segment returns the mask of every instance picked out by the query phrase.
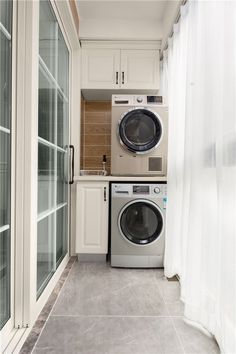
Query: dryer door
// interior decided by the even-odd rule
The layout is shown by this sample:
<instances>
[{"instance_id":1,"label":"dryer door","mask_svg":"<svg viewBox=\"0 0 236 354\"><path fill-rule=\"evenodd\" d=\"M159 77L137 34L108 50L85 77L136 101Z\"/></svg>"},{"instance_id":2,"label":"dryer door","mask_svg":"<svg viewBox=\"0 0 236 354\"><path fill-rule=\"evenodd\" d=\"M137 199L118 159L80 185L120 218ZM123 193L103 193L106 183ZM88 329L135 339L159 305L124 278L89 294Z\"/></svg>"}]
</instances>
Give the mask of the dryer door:
<instances>
[{"instance_id":1,"label":"dryer door","mask_svg":"<svg viewBox=\"0 0 236 354\"><path fill-rule=\"evenodd\" d=\"M137 108L125 113L123 117L119 123L118 132L120 142L125 148L134 153L141 154L148 153L157 147L160 142L162 135L163 128L162 127L161 121L157 114L147 109L143 108Z\"/></svg>"},{"instance_id":2,"label":"dryer door","mask_svg":"<svg viewBox=\"0 0 236 354\"><path fill-rule=\"evenodd\" d=\"M163 229L163 216L160 210L156 204L148 200L142 199L132 201L125 205L121 211L119 215L118 222L118 226L121 233L125 239L134 244L141 245L146 245L151 243L157 240L160 236Z\"/></svg>"}]
</instances>

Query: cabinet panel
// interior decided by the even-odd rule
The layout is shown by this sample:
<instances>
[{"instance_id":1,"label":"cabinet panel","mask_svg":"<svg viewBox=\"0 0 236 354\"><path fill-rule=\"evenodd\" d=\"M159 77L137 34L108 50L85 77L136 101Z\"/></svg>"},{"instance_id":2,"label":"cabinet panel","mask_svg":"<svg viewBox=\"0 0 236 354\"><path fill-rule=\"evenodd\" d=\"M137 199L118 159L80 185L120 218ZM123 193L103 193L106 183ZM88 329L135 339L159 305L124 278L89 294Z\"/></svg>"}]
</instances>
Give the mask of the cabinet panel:
<instances>
[{"instance_id":1,"label":"cabinet panel","mask_svg":"<svg viewBox=\"0 0 236 354\"><path fill-rule=\"evenodd\" d=\"M158 89L159 77L159 54L158 50L121 50L121 79L122 88L127 89Z\"/></svg>"},{"instance_id":2,"label":"cabinet panel","mask_svg":"<svg viewBox=\"0 0 236 354\"><path fill-rule=\"evenodd\" d=\"M76 221L76 253L87 253L106 254L108 246L108 183L104 182L96 183L91 182L89 183L77 183L77 189L76 212L77 216Z\"/></svg>"},{"instance_id":3,"label":"cabinet panel","mask_svg":"<svg viewBox=\"0 0 236 354\"><path fill-rule=\"evenodd\" d=\"M82 88L93 89L97 88L104 89L116 88L119 87L119 80L120 58L120 50L91 49L87 49L82 51L82 73L83 77Z\"/></svg>"}]
</instances>

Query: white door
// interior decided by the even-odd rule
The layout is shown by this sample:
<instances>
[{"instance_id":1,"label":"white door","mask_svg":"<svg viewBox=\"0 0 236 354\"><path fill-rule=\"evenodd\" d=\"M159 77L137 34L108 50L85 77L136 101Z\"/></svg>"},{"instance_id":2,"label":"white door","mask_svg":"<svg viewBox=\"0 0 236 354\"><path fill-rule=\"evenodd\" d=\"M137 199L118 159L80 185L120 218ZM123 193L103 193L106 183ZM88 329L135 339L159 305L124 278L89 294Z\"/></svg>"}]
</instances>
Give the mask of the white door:
<instances>
[{"instance_id":1,"label":"white door","mask_svg":"<svg viewBox=\"0 0 236 354\"><path fill-rule=\"evenodd\" d=\"M39 70L38 93L38 199L37 272L37 298L42 293L68 251L68 223L69 201L69 170L68 163L69 133L69 51L57 20L49 1L41 1L39 8Z\"/></svg>"},{"instance_id":2,"label":"white door","mask_svg":"<svg viewBox=\"0 0 236 354\"><path fill-rule=\"evenodd\" d=\"M128 89L150 89L157 90L159 85L159 50L121 50L121 88Z\"/></svg>"},{"instance_id":3,"label":"white door","mask_svg":"<svg viewBox=\"0 0 236 354\"><path fill-rule=\"evenodd\" d=\"M97 88L102 89L106 89L119 88L119 83L120 79L119 75L120 67L120 50L102 49L82 49L82 89L95 89Z\"/></svg>"},{"instance_id":4,"label":"white door","mask_svg":"<svg viewBox=\"0 0 236 354\"><path fill-rule=\"evenodd\" d=\"M108 249L108 182L89 182L87 183L77 183L76 212L76 253L85 253L90 254L94 253L99 254L106 254Z\"/></svg>"}]
</instances>

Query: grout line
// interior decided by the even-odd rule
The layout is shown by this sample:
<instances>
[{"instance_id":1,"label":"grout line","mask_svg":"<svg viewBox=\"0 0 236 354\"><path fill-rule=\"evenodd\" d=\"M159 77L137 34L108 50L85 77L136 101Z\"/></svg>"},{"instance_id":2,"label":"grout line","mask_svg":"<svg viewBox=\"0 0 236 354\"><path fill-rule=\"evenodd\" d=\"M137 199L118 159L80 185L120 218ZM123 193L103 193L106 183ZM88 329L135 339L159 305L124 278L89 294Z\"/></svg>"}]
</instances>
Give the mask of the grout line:
<instances>
[{"instance_id":1,"label":"grout line","mask_svg":"<svg viewBox=\"0 0 236 354\"><path fill-rule=\"evenodd\" d=\"M167 309L167 311L169 314L169 318L170 318L174 329L178 340L181 348L182 348L183 352L183 354L189 354L185 352L185 350L181 337L178 332L174 322L174 318L181 318L184 316L172 316L170 313L170 312L167 302L166 302L159 285L157 281L157 286L161 297Z\"/></svg>"},{"instance_id":2,"label":"grout line","mask_svg":"<svg viewBox=\"0 0 236 354\"><path fill-rule=\"evenodd\" d=\"M47 323L49 318L51 317L50 315L52 312L59 298L59 296L61 292L68 280L70 274L76 262L76 258L75 258L68 273L67 277L64 282L61 288L53 305L50 312L49 312L47 317L44 323L44 324L41 329L37 339L35 342L31 352L32 354L34 350L35 349L38 342ZM51 292L50 297L52 294ZM64 271L66 269L65 267ZM47 302L45 305L46 306ZM63 276L63 273L62 274ZM49 301L49 298L48 299Z\"/></svg>"},{"instance_id":3,"label":"grout line","mask_svg":"<svg viewBox=\"0 0 236 354\"><path fill-rule=\"evenodd\" d=\"M163 318L169 318L173 317L171 315L167 316L168 315L59 315L55 314L50 316L51 317L59 317L82 318L158 318L156 319ZM177 318L182 318L182 316L173 316Z\"/></svg>"}]
</instances>

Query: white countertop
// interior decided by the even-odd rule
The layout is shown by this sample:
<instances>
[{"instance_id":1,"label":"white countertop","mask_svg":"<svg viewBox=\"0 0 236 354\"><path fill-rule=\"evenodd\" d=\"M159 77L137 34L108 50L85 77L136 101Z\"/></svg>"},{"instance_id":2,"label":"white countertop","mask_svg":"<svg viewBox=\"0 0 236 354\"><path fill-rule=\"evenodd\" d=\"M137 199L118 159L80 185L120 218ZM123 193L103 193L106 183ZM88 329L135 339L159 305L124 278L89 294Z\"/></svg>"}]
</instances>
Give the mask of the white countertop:
<instances>
[{"instance_id":1,"label":"white countertop","mask_svg":"<svg viewBox=\"0 0 236 354\"><path fill-rule=\"evenodd\" d=\"M131 181L150 182L167 181L167 177L159 176L112 176L110 175L106 176L92 175L88 175L86 176L75 176L74 179L75 183L85 181L109 181Z\"/></svg>"}]
</instances>

